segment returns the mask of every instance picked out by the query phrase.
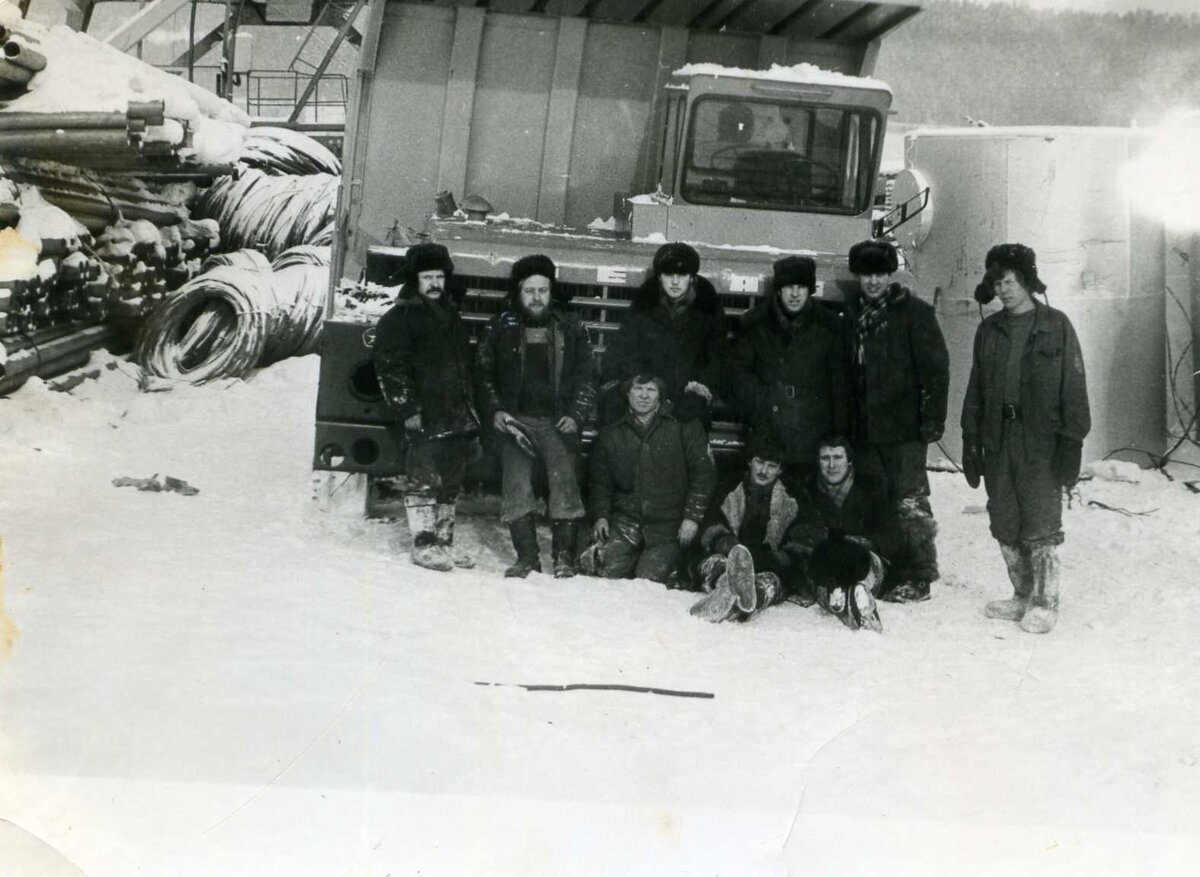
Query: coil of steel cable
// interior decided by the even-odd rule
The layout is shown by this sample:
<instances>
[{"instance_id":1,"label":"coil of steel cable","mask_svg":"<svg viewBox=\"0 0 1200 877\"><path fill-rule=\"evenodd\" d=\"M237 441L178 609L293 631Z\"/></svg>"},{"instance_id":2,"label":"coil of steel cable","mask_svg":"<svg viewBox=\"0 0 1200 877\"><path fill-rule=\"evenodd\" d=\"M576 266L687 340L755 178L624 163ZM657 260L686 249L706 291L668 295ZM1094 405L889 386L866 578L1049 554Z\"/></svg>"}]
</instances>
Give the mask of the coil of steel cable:
<instances>
[{"instance_id":1,"label":"coil of steel cable","mask_svg":"<svg viewBox=\"0 0 1200 877\"><path fill-rule=\"evenodd\" d=\"M327 174L300 176L272 176L255 169L246 169L238 179L223 178L207 189L196 201L192 216L215 219L220 224L223 246L228 249L256 246L273 258L291 247L303 244L329 244L332 240L339 177Z\"/></svg>"},{"instance_id":2,"label":"coil of steel cable","mask_svg":"<svg viewBox=\"0 0 1200 877\"><path fill-rule=\"evenodd\" d=\"M220 266L185 283L154 311L143 326L139 344L138 357L143 369L156 376L198 384L225 377L246 377L258 364L271 329L270 302L275 295L269 272Z\"/></svg>"},{"instance_id":3,"label":"coil of steel cable","mask_svg":"<svg viewBox=\"0 0 1200 877\"><path fill-rule=\"evenodd\" d=\"M253 127L243 142L239 162L247 166L261 170L269 174L300 175L325 174L340 175L342 170L341 162L333 152L311 137L298 131L271 126Z\"/></svg>"},{"instance_id":4,"label":"coil of steel cable","mask_svg":"<svg viewBox=\"0 0 1200 877\"><path fill-rule=\"evenodd\" d=\"M214 267L180 287L153 313L142 329L138 353L143 369L154 376L198 384L225 377L246 377L256 368L287 358L315 351L324 317L324 302L328 291L330 254L328 248L301 246L286 251L272 264L256 251L244 250L212 257L205 263Z\"/></svg>"},{"instance_id":5,"label":"coil of steel cable","mask_svg":"<svg viewBox=\"0 0 1200 877\"><path fill-rule=\"evenodd\" d=\"M329 286L330 248L305 245L289 249L271 264L272 280L276 287L276 298L280 303L281 313L277 314L276 327L271 334L264 355L264 364L295 356L300 356L315 352L319 339L324 317L324 305Z\"/></svg>"}]
</instances>

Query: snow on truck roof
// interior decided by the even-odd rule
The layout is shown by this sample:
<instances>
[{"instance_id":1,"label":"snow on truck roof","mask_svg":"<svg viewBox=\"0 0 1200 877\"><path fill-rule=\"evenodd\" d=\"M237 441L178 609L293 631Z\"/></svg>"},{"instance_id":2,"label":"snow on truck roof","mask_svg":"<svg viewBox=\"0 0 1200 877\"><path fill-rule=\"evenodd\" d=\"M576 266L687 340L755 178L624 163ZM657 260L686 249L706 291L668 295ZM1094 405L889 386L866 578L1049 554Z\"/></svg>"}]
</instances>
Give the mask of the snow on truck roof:
<instances>
[{"instance_id":1,"label":"snow on truck roof","mask_svg":"<svg viewBox=\"0 0 1200 877\"><path fill-rule=\"evenodd\" d=\"M891 87L880 80L850 75L828 70L809 63L805 63L789 66L774 64L767 70L758 70L730 67L712 63L695 63L686 65L674 71L675 76L690 76L703 75L797 84L834 86L885 91L891 93Z\"/></svg>"}]
</instances>

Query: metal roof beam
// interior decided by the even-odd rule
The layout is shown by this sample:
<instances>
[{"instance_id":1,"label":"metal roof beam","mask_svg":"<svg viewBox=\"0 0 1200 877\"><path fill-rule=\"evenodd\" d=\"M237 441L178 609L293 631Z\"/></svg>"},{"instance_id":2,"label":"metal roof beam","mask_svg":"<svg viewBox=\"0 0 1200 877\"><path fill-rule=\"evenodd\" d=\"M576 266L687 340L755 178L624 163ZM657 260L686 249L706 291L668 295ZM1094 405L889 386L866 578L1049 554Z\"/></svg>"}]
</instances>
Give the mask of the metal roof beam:
<instances>
[{"instance_id":1,"label":"metal roof beam","mask_svg":"<svg viewBox=\"0 0 1200 877\"><path fill-rule=\"evenodd\" d=\"M767 34L776 35L783 34L786 29L818 7L822 4L823 0L807 0L767 30Z\"/></svg>"},{"instance_id":2,"label":"metal roof beam","mask_svg":"<svg viewBox=\"0 0 1200 877\"><path fill-rule=\"evenodd\" d=\"M127 51L141 41L152 31L164 23L172 16L189 4L191 0L156 0L144 8L109 35L105 42L122 52Z\"/></svg>"},{"instance_id":3,"label":"metal roof beam","mask_svg":"<svg viewBox=\"0 0 1200 877\"><path fill-rule=\"evenodd\" d=\"M865 37L866 41L872 41L880 38L891 31L895 29L921 11L920 7L914 6L902 7L899 11Z\"/></svg>"},{"instance_id":4,"label":"metal roof beam","mask_svg":"<svg viewBox=\"0 0 1200 877\"><path fill-rule=\"evenodd\" d=\"M879 9L878 3L866 3L858 9L827 30L818 37L822 39L833 39L847 30L861 20Z\"/></svg>"}]
</instances>

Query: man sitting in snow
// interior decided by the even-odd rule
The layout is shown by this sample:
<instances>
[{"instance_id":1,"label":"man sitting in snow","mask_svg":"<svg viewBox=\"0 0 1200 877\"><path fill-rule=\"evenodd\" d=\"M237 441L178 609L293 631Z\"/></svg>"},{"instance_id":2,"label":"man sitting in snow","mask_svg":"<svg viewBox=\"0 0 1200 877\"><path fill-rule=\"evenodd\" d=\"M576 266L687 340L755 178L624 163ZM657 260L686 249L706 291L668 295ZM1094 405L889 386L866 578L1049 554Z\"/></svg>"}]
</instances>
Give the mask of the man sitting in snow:
<instances>
[{"instance_id":1,"label":"man sitting in snow","mask_svg":"<svg viewBox=\"0 0 1200 877\"><path fill-rule=\"evenodd\" d=\"M787 490L781 478L784 453L772 430L760 430L751 437L751 456L746 471L734 484L718 492L718 501L711 507L702 527L699 542L700 559L694 565L694 580L709 595L692 607L691 613L711 621L742 620L783 599L786 587L797 570L797 556L789 552L785 537L797 515L797 503Z\"/></svg>"},{"instance_id":2,"label":"man sitting in snow","mask_svg":"<svg viewBox=\"0 0 1200 877\"><path fill-rule=\"evenodd\" d=\"M469 462L478 445L479 420L474 407L469 365L470 352L467 333L451 291L454 266L445 247L427 242L409 248L405 261L405 281L395 305L378 321L373 358L383 397L408 440L406 470L409 488L405 496L406 515L413 540L412 560L417 565L442 572L475 564L468 554L454 548L455 503Z\"/></svg>"},{"instance_id":3,"label":"man sitting in snow","mask_svg":"<svg viewBox=\"0 0 1200 877\"><path fill-rule=\"evenodd\" d=\"M585 554L584 569L609 578L639 577L666 583L675 576L681 553L695 538L708 506L716 476L703 425L696 418L682 422L660 407L664 392L663 380L651 375L637 375L626 382L627 415L601 432L591 453L590 501L596 545Z\"/></svg>"},{"instance_id":4,"label":"man sitting in snow","mask_svg":"<svg viewBox=\"0 0 1200 877\"><path fill-rule=\"evenodd\" d=\"M890 515L885 486L868 475L856 473L851 443L845 436L833 435L820 440L817 459L818 471L804 485L797 497L797 517L787 536L789 548L802 554L804 559L794 599L807 606L814 600L853 629L864 627L881 630L873 593L883 582L884 552L898 541Z\"/></svg>"}]
</instances>

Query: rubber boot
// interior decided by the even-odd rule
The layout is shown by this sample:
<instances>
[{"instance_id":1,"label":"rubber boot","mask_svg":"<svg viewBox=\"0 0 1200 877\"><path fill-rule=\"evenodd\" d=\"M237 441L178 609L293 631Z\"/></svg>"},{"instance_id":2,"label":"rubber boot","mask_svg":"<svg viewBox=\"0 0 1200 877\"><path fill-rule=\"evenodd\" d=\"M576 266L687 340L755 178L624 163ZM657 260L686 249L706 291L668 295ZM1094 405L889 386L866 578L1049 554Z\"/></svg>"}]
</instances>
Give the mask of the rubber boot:
<instances>
[{"instance_id":1,"label":"rubber boot","mask_svg":"<svg viewBox=\"0 0 1200 877\"><path fill-rule=\"evenodd\" d=\"M1019 624L1023 630L1030 633L1042 634L1050 632L1056 625L1058 614L1060 567L1057 555L1057 546L1053 544L1041 544L1030 547L1030 559L1033 586L1030 604Z\"/></svg>"},{"instance_id":2,"label":"rubber boot","mask_svg":"<svg viewBox=\"0 0 1200 877\"><path fill-rule=\"evenodd\" d=\"M758 572L755 577L755 588L757 595L758 611L780 602L784 599L784 588L779 575L773 572Z\"/></svg>"},{"instance_id":3,"label":"rubber boot","mask_svg":"<svg viewBox=\"0 0 1200 877\"><path fill-rule=\"evenodd\" d=\"M449 571L454 569L454 563L446 551L437 541L435 503L425 496L405 496L405 511L413 543L411 558L415 565L437 571Z\"/></svg>"},{"instance_id":4,"label":"rubber boot","mask_svg":"<svg viewBox=\"0 0 1200 877\"><path fill-rule=\"evenodd\" d=\"M460 548L454 547L454 532L456 516L456 508L454 504L438 503L435 509L435 530L438 544L443 548L455 566L461 568L472 568L476 565L474 558Z\"/></svg>"},{"instance_id":5,"label":"rubber boot","mask_svg":"<svg viewBox=\"0 0 1200 877\"><path fill-rule=\"evenodd\" d=\"M882 625L878 612L877 605L870 587L863 581L849 588L847 611L848 625L855 629L866 629L882 633Z\"/></svg>"},{"instance_id":6,"label":"rubber boot","mask_svg":"<svg viewBox=\"0 0 1200 877\"><path fill-rule=\"evenodd\" d=\"M718 623L741 615L737 607L737 597L730 585L728 574L723 572L718 578L713 590L707 594L693 605L689 610L691 615L696 616L713 623Z\"/></svg>"},{"instance_id":7,"label":"rubber boot","mask_svg":"<svg viewBox=\"0 0 1200 877\"><path fill-rule=\"evenodd\" d=\"M705 558L698 567L699 589L706 593L711 593L714 589L719 578L725 571L726 559L725 555L720 553L714 553Z\"/></svg>"},{"instance_id":8,"label":"rubber boot","mask_svg":"<svg viewBox=\"0 0 1200 877\"><path fill-rule=\"evenodd\" d=\"M552 550L552 559L555 578L570 578L575 576L577 571L574 560L577 529L577 520L557 520L551 522Z\"/></svg>"},{"instance_id":9,"label":"rubber boot","mask_svg":"<svg viewBox=\"0 0 1200 877\"><path fill-rule=\"evenodd\" d=\"M532 572L541 572L536 526L532 515L526 515L510 523L510 535L517 555L516 562L505 570L505 577L525 578Z\"/></svg>"},{"instance_id":10,"label":"rubber boot","mask_svg":"<svg viewBox=\"0 0 1200 877\"><path fill-rule=\"evenodd\" d=\"M1000 543L1000 549L1006 565L1009 577L1014 589L1014 596L1006 600L991 601L986 604L984 612L986 617L995 619L1019 621L1023 618L1029 605L1032 588L1032 572L1029 552L1016 544Z\"/></svg>"}]
</instances>

